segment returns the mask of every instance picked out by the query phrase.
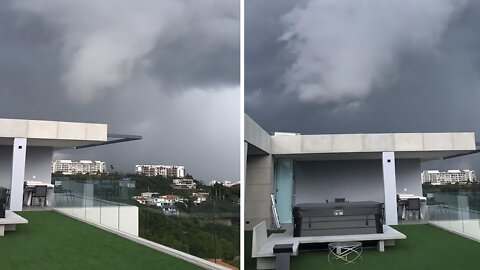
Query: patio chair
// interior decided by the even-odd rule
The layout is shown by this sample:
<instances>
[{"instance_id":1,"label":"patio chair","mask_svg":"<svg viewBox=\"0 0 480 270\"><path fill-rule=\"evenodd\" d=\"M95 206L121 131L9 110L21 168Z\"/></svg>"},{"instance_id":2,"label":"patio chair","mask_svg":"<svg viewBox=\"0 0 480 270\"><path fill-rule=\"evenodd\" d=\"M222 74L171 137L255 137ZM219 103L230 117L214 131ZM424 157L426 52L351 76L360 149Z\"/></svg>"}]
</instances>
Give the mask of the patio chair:
<instances>
[{"instance_id":1,"label":"patio chair","mask_svg":"<svg viewBox=\"0 0 480 270\"><path fill-rule=\"evenodd\" d=\"M31 199L30 205L32 206L35 198L39 198L41 204L41 198L44 198L43 205L44 206L46 206L47 187L46 185L37 185L39 186L35 186L35 187L32 194Z\"/></svg>"},{"instance_id":2,"label":"patio chair","mask_svg":"<svg viewBox=\"0 0 480 270\"><path fill-rule=\"evenodd\" d=\"M420 206L420 199L418 198L409 198L407 201L407 206L406 204L407 210L410 214L410 211L418 211L418 219L421 219ZM409 214L406 216L409 217Z\"/></svg>"}]
</instances>

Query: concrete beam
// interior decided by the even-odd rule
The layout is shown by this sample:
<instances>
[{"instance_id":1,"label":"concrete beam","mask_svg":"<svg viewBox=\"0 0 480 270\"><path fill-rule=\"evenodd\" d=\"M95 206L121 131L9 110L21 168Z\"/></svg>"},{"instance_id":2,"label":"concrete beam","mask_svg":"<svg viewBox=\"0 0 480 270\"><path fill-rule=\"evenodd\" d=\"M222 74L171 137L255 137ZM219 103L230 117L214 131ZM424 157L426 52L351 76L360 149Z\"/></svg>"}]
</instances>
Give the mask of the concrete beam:
<instances>
[{"instance_id":1,"label":"concrete beam","mask_svg":"<svg viewBox=\"0 0 480 270\"><path fill-rule=\"evenodd\" d=\"M0 118L0 138L25 138L32 139L55 140L67 140L90 141L107 141L107 132L108 126L105 124L89 123L69 122L34 120L12 119L6 119Z\"/></svg>"},{"instance_id":2,"label":"concrete beam","mask_svg":"<svg viewBox=\"0 0 480 270\"><path fill-rule=\"evenodd\" d=\"M421 158L422 153L429 155L436 152L451 152L451 154L476 150L475 139L474 133L470 132L458 132L454 133L390 133L368 134L341 134L319 135L281 135L271 136L271 154L276 155L328 154L354 153L358 154L365 153L379 153L392 151L399 153L405 152L412 153L418 153L416 157L410 158Z\"/></svg>"}]
</instances>

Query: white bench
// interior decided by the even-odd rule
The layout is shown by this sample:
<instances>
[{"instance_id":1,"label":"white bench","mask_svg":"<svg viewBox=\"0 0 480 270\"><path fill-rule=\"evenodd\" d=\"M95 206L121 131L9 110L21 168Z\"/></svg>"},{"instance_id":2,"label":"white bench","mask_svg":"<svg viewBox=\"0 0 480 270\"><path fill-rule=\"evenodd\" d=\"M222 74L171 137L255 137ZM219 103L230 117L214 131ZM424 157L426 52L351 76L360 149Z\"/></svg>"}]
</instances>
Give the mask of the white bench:
<instances>
[{"instance_id":1,"label":"white bench","mask_svg":"<svg viewBox=\"0 0 480 270\"><path fill-rule=\"evenodd\" d=\"M6 218L0 218L0 236L4 236L4 232L7 231L15 231L16 229L16 225L19 224L27 224L28 222L29 221L9 210L6 210L5 217Z\"/></svg>"},{"instance_id":2,"label":"white bench","mask_svg":"<svg viewBox=\"0 0 480 270\"><path fill-rule=\"evenodd\" d=\"M273 252L273 247L277 244L293 244L293 251L292 256L298 256L298 248L300 244L313 243L349 242L352 241L362 242L367 241L376 241L378 250L381 252L385 251L385 246L394 246L394 240L402 239L406 239L406 236L389 226L385 225L383 227L384 233L348 235L324 236L293 237L293 229L288 229L283 233L275 233L267 237L267 228L264 220L253 228L252 245L252 258L257 258L257 269L274 269L275 255Z\"/></svg>"}]
</instances>

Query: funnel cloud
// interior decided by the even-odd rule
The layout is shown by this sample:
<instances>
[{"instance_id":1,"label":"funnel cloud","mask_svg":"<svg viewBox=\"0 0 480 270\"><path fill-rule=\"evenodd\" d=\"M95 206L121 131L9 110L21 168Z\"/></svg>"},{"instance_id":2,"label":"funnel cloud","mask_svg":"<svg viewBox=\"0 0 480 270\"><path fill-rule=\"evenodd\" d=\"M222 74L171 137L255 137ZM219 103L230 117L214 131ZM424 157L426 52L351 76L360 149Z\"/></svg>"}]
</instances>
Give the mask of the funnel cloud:
<instances>
[{"instance_id":1,"label":"funnel cloud","mask_svg":"<svg viewBox=\"0 0 480 270\"><path fill-rule=\"evenodd\" d=\"M327 103L331 102L343 104L362 100L377 89L390 85L396 78L401 58L406 54L431 54L433 58L444 32L450 22L465 5L465 1L452 0L400 1L317 0L311 0L303 7L296 7L281 18L285 31L280 40L287 42L287 51L295 58L284 74L285 91L297 94L299 99L304 102Z\"/></svg>"}]
</instances>

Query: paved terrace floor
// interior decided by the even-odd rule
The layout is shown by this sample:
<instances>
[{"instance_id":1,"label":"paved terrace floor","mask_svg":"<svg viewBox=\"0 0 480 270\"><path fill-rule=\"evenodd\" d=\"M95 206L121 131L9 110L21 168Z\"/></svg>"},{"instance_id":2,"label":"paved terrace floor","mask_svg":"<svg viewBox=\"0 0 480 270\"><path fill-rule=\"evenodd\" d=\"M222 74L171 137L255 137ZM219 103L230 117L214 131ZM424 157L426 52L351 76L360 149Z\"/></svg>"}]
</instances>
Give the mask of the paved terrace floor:
<instances>
[{"instance_id":1,"label":"paved terrace floor","mask_svg":"<svg viewBox=\"0 0 480 270\"><path fill-rule=\"evenodd\" d=\"M17 226L17 230L13 232L6 232L5 236L0 238L0 269L11 270L49 269L50 270L64 269L74 270L87 269L91 270L100 269L104 270L109 269L121 270L142 269L202 269L196 266L125 239L92 226L51 211L45 212L20 212L19 214L27 219L30 223Z\"/></svg>"},{"instance_id":2,"label":"paved terrace floor","mask_svg":"<svg viewBox=\"0 0 480 270\"><path fill-rule=\"evenodd\" d=\"M386 247L385 253L381 253L373 249L365 249L362 254L363 260L355 263L347 265L335 263L331 264L327 261L328 251L309 252L301 253L297 256L293 256L291 260L291 269L299 270L308 269L320 269L324 270L333 269L339 269L398 270L419 269L424 270L463 269L477 269L480 262L480 243L468 239L435 227L428 225L401 225L393 227L407 236L407 240L397 240L395 247ZM251 231L245 231L245 255L245 270L251 270L256 269L254 260L250 258L251 254L251 245L252 235Z\"/></svg>"}]
</instances>

